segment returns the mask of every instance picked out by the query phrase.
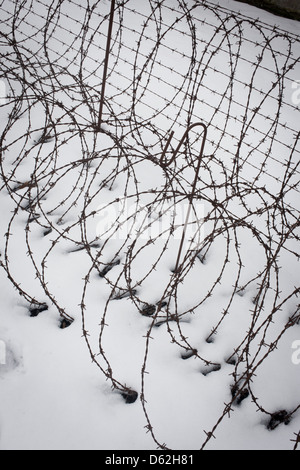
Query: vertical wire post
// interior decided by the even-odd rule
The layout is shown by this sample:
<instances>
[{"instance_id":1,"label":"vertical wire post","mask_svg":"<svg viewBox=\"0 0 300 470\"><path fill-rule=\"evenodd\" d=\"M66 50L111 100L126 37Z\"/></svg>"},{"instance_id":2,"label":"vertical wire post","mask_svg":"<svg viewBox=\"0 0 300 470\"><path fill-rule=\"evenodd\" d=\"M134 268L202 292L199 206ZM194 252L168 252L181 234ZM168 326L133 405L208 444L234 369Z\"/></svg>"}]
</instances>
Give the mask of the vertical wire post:
<instances>
[{"instance_id":1,"label":"vertical wire post","mask_svg":"<svg viewBox=\"0 0 300 470\"><path fill-rule=\"evenodd\" d=\"M106 52L105 56L103 76L102 83L101 97L97 128L97 131L100 132L101 128L103 111L105 95L105 92L107 76L109 58L111 42L112 33L114 17L115 9L115 0L111 0L111 4L110 17L107 37Z\"/></svg>"},{"instance_id":2,"label":"vertical wire post","mask_svg":"<svg viewBox=\"0 0 300 470\"><path fill-rule=\"evenodd\" d=\"M199 126L203 128L204 133L202 139L202 143L200 153L198 158L198 162L194 180L191 193L189 197L189 205L184 226L183 232L179 249L177 258L176 265L174 272L177 273L180 271L180 264L181 256L186 235L187 228L189 221L192 208L193 201L195 194L203 156L207 135L208 127L203 123L197 123L190 126L185 133L177 148L174 153L171 162L175 159L185 139L188 135L190 131L194 128Z\"/></svg>"}]
</instances>

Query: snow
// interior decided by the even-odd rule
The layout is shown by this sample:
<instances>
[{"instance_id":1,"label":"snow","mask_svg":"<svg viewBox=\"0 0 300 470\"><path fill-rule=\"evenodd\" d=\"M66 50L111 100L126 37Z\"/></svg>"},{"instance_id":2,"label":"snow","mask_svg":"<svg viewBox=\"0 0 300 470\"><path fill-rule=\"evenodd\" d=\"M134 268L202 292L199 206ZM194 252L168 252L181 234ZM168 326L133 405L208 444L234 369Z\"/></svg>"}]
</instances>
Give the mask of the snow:
<instances>
[{"instance_id":1,"label":"snow","mask_svg":"<svg viewBox=\"0 0 300 470\"><path fill-rule=\"evenodd\" d=\"M151 10L156 2L129 0L116 16L102 131L97 137L90 123L97 118L110 1L91 2L95 8L87 11L85 2L63 2L59 10L45 1L36 1L34 11L26 1L19 11L16 2L5 0L1 2L1 75L12 97L22 94L21 74L26 98L17 107L18 119L11 124L8 119L15 106L10 96L0 108L0 130L5 139L1 141L0 297L0 355L5 345L5 360L0 361L0 450L121 450L154 449L165 446L170 449L292 449L300 427L299 391L300 366L292 362L293 344L300 339L300 328L297 292L299 273L297 248L299 133L298 103L293 102L295 80L299 79L299 22L277 17L234 0L183 3L164 0L162 10ZM165 159L169 161L191 118L206 123L208 134L187 235L180 260L182 272L174 272L203 133L191 133L186 149L167 168L157 164L171 131L175 133ZM251 379L245 386L251 393L237 405L233 395L234 380L247 377L247 369ZM267 428L272 414L281 410L294 411L289 424L281 423L272 431ZM10 42L13 12L18 49L28 61L23 70ZM122 394L126 388L138 392L138 399L129 405ZM35 301L49 308L33 318L29 311ZM190 239L194 234L202 239L200 246ZM61 329L62 317L73 322ZM189 17L183 12L196 5ZM42 45L47 37L47 58ZM160 37L161 47L156 48L156 36ZM88 25L82 36L82 23Z\"/></svg>"}]
</instances>

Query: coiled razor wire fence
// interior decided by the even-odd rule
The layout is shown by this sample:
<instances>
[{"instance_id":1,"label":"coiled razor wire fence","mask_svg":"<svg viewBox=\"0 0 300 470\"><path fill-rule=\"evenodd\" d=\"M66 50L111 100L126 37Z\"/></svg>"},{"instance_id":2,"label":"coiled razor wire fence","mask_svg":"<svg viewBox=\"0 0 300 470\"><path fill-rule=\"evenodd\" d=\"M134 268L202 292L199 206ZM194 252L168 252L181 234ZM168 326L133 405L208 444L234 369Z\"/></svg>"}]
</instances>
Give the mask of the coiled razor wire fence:
<instances>
[{"instance_id":1,"label":"coiled razor wire fence","mask_svg":"<svg viewBox=\"0 0 300 470\"><path fill-rule=\"evenodd\" d=\"M299 77L299 37L209 1L175 0L116 0L101 125L97 130L110 7L110 2L103 0L2 0L0 6L0 27L1 79L6 83L6 99L1 99L1 192L7 194L7 213L3 210L5 233L0 265L27 304L32 316L54 306L60 314L62 329L81 318L83 335L93 362L129 404L140 399L147 422L147 428L159 448L169 448L157 435L151 416L151 392L147 392L151 380L153 339L158 331L164 331L164 341L180 349L183 359L194 358L204 375L221 370L224 365L201 352L197 336L210 345L224 334L233 314L236 327L226 359L232 370L230 391L226 391L223 409L199 446L205 448L225 418L246 399L253 401L254 409L264 415L269 431L299 415L300 403L294 402L290 409L274 410L256 393L256 377L288 331L300 324L299 286L295 285L299 256L299 118L294 85ZM126 382L126 371L120 370L115 352L116 343L124 341L114 328L114 322L121 310L123 321L132 314L141 336L129 338L140 361L140 392ZM75 286L81 285L80 295L67 280L67 274L82 273ZM239 316L234 313L245 298L252 307ZM94 300L101 291L103 307L94 313ZM70 306L70 294L80 300L80 306ZM213 301L218 301L217 311L212 315ZM300 439L298 433L293 440L296 449Z\"/></svg>"}]
</instances>

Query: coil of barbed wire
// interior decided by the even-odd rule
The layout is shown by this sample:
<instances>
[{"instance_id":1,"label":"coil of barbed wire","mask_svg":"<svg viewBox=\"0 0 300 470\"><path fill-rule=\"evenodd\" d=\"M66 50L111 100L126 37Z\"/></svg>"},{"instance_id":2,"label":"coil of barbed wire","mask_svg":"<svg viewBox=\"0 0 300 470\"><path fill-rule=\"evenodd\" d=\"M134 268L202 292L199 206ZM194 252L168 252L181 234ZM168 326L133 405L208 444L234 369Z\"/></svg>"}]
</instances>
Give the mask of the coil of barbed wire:
<instances>
[{"instance_id":1,"label":"coil of barbed wire","mask_svg":"<svg viewBox=\"0 0 300 470\"><path fill-rule=\"evenodd\" d=\"M299 213L294 202L299 190L299 133L289 124L282 126L280 118L283 107L290 106L284 100L284 88L290 73L300 60L295 57L296 38L276 28L268 30L259 21L216 9L209 2L161 1L147 0L147 12L135 10L128 1L117 2L103 119L100 132L96 131L99 100L99 78L103 65L104 43L108 14L102 14L102 2L73 3L81 12L81 19L74 19L74 32L65 28L63 20L69 18L63 2L53 2L47 6L38 1L43 12L35 29L35 43L21 28L30 25L35 15L31 1L16 2L5 10L6 0L1 6L6 13L5 26L0 34L1 76L8 83L9 95L1 110L6 116L1 135L1 191L6 191L11 215L8 221L0 264L33 313L48 306L36 297L34 285L38 284L49 304L54 305L60 316L62 329L81 317L83 335L93 362L129 404L138 399L138 393L115 373L116 359L107 352L113 313L119 305L128 306L143 319L140 379L141 387L140 398L147 421L147 427L159 449L168 447L157 438L147 403L147 369L151 352L151 339L159 327L165 327L165 338L181 350L183 357L194 357L205 370L217 370L221 365L204 356L186 336L184 325L201 314L221 288L227 290L218 319L205 339L211 343L229 317L235 298L250 292L252 296L250 323L228 355L227 362L233 365L231 396L218 420L199 447L206 446L223 420L237 404L250 396L256 408L268 417L270 428L289 422L299 409L300 404L276 416L256 394L254 385L256 372L277 347L284 334L300 321L297 286L286 287L281 271L281 257L298 261ZM68 310L53 282L54 261L64 254L80 254L83 268L81 300L76 312ZM15 233L23 239L27 262L31 264L33 281L28 289L14 267ZM105 299L103 311L97 312L96 329L89 309L94 290L101 284ZM214 263L213 275L208 275L205 288L196 290L193 281L211 258ZM196 122L206 123L207 139L198 174L199 152L204 138L203 129L193 129L178 148L185 131ZM175 70L163 61L162 51L182 59L184 70ZM188 43L182 52L171 46L168 37L176 34ZM272 327L277 314L286 307L290 313L278 329ZM153 81L169 87L167 98L149 86ZM219 75L222 85L212 90L209 78L212 72ZM249 266L249 243L258 254L255 264ZM252 58L243 54L248 41L257 52ZM218 70L218 60L226 55L228 70ZM268 172L271 164L280 165L280 177ZM273 147L285 150L284 159L279 162ZM183 231L187 231L181 256L177 258ZM246 90L241 105L236 93L236 87ZM188 284L194 286L188 299L181 294ZM240 74L242 64L252 72L243 80ZM255 31L257 43L247 39L247 30ZM210 24L200 13L211 14L216 24ZM273 109L273 116L264 115L266 103ZM209 35L201 39L199 25ZM134 16L139 27L125 20ZM134 47L127 40L129 34L136 40ZM262 72L269 76L261 88ZM123 74L121 65L131 71L130 75Z\"/></svg>"}]
</instances>

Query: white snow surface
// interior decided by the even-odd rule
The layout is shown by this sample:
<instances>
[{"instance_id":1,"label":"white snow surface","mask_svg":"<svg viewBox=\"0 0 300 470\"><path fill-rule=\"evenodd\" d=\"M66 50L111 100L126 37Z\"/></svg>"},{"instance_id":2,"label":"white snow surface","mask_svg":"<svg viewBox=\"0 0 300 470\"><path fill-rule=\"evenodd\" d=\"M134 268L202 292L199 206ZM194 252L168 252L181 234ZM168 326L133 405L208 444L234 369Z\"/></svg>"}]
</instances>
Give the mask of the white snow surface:
<instances>
[{"instance_id":1,"label":"white snow surface","mask_svg":"<svg viewBox=\"0 0 300 470\"><path fill-rule=\"evenodd\" d=\"M111 137L117 121L109 120L109 105L122 121L130 112L132 75L137 75L153 45L144 38L138 46L132 30L142 31L143 23L151 11L148 0L129 0L124 18L122 45L117 61L118 43L116 39L110 65L114 69L108 79L107 94L112 100L105 108L105 133L100 133L96 142L87 125L93 113L84 103L76 109L76 119L84 130L84 139L71 130L70 118L57 106L52 107L52 118L59 128L58 149L52 141L39 145L34 144L47 124L44 105L33 99L29 110L22 104L23 115L6 134L5 145L14 141L2 155L1 172L10 182L1 185L0 253L4 269L0 269L0 341L5 347L5 361L0 359L0 450L7 450L155 450L158 446L149 431L145 410L158 442L170 449L199 450L232 399L231 388L236 365L227 361L244 339L253 321L253 302L260 279L249 282L265 269L266 253L252 232L241 226L232 231L230 245L225 232L215 239L202 263L198 257L176 289L176 296L169 299L169 309L182 315L181 320L152 326L166 315L163 307L157 319L141 315L141 304L157 304L170 286L181 236L168 239L168 248L161 257L164 239L148 245L141 237L132 249L131 257L119 236L104 238L101 208L112 207L119 198L147 208L165 186L165 175L161 167L144 157L145 144L158 156L161 149L158 137L146 125L141 137L127 134L127 143L132 152L134 170L128 179L127 159L121 155L116 173L118 150ZM284 174L282 162L290 157L295 130L299 131L299 108L291 102L292 84L300 78L299 61L286 73L283 96L279 127L269 130L277 110L270 90L274 63L283 68L290 43L281 34L289 34L296 54L299 44L299 23L229 0L219 2L215 0L206 3L220 13L220 18L210 9L196 8L193 13L200 41L196 59L206 61L205 41L211 39L217 21L233 12L244 21L244 35L248 40L236 69L233 99L224 135L224 116L228 115L228 99L220 103L221 95L231 95L222 73L228 65L228 45L210 57L210 66L202 82L192 121L203 121L209 126L205 155L214 154L220 142L218 157L230 171L234 148L241 132L243 115L249 97L248 110L260 106L261 112L253 115L240 150L245 159L239 181L255 181L256 187L267 189L266 200L279 192ZM271 414L283 410L292 411L300 405L300 366L292 362L293 344L300 339L300 322L287 329L266 359L259 363L271 343L276 340L297 308L297 296L293 296L274 312L272 323L249 344L249 356L257 367L249 385L260 406ZM150 121L164 139L174 129L175 139L180 140L186 127L187 107L179 108L185 92L176 93L176 86L182 86L192 52L188 25L182 21L162 38L164 46L158 53L146 89L147 67L136 91L136 114L141 120ZM267 428L268 417L249 396L224 416L205 446L207 450L292 449L300 427L300 410L295 411L288 426L282 423L272 431ZM63 2L63 16L52 18L56 28L47 45L54 70L67 66L74 80L78 73L80 38L76 38L76 27L83 19L85 2ZM290 296L299 284L298 240L292 235L286 245L290 250L281 250L276 261L281 270L271 269L261 317L256 326L266 321L272 309ZM38 1L33 13L25 1L17 31L18 42L42 59L41 42L48 3ZM91 47L84 63L85 80L89 87L87 95L95 109L97 102L92 90L100 87L107 20L94 38L102 41L102 56L96 61L99 49ZM245 84L252 74L257 52L257 30L248 23L256 19L267 38L279 31L277 62L267 47L254 83L258 91L244 95ZM208 196L200 201L204 215L212 213L213 190L209 186L210 177L221 184L225 176L212 158L202 173ZM71 75L60 73L56 94L50 97L71 109L71 94L77 104L79 92L72 84ZM39 192L38 221L28 222L30 214L21 208L26 202L28 187L13 191L17 185L29 181L34 171L40 183L30 191L32 198ZM101 369L107 372L107 358L115 380L140 394L134 404L128 404ZM195 172L193 165L186 165L177 173L184 195L190 191ZM15 2L4 0L1 4L1 28L8 35ZM285 201L295 214L299 199L296 170ZM99 3L90 20L89 37L98 26L98 14L103 18L109 11L109 1ZM49 309L31 318L29 298L19 295L17 285L33 299ZM128 288L128 282L139 294L113 301L113 286ZM198 356L221 367L207 374L205 362L197 356L184 360L180 357L191 348L198 350ZM77 162L90 154L91 148L100 157L97 163L80 170ZM227 204L227 211L242 219L246 211L233 197ZM9 102L0 108L0 130L5 131L12 106ZM166 9L176 2L165 0L164 29L179 13ZM264 207L256 192L249 192L247 207ZM68 328L60 329L61 313L57 306L75 321ZM266 219L252 216L251 224L266 233ZM83 240L93 241L90 256L86 250L76 251ZM102 279L98 273L106 264L120 260ZM274 132L275 140L271 152L262 135ZM37 92L51 90L51 80L45 79L42 85L35 85ZM228 312L211 341L207 340L228 306ZM45 73L36 63L35 73L29 78L28 93L38 73ZM271 231L270 244L274 252L280 236ZM213 228L209 219L201 228L204 238ZM247 288L231 298L235 282ZM21 92L17 80L9 79L16 95ZM158 196L156 211L164 207L164 197ZM188 248L185 244L182 257L188 267ZM149 37L155 31L156 22L149 21ZM10 50L2 35L0 46L2 51ZM257 178L267 152L272 155ZM100 185L114 173L110 187ZM224 187L216 191L217 198L225 198ZM217 47L221 36L216 36L209 46ZM84 224L78 221L84 210L87 216ZM299 161L299 144L292 158ZM275 297L278 281L280 285L280 298ZM230 46L237 52L237 37ZM267 100L261 104L264 91L269 93ZM50 223L53 232L43 236ZM238 237L240 248L234 242L234 232ZM131 53L138 47L141 55ZM70 27L75 37L67 35ZM262 339L267 346L260 349Z\"/></svg>"}]
</instances>

